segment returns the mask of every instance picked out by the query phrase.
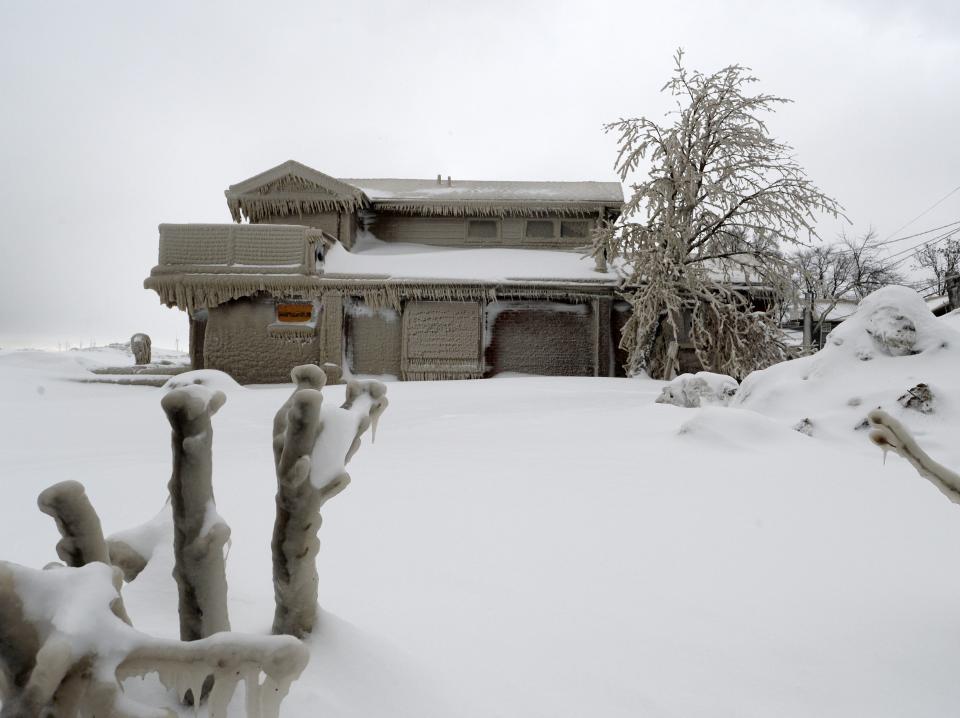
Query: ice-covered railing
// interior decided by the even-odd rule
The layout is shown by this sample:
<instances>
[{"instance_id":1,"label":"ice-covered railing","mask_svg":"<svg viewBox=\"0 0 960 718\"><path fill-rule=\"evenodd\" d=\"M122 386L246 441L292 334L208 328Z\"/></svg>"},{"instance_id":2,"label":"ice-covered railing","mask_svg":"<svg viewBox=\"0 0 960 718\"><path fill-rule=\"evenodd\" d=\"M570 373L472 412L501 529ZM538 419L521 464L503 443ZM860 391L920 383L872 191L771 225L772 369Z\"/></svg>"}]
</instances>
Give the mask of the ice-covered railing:
<instances>
[{"instance_id":1,"label":"ice-covered railing","mask_svg":"<svg viewBox=\"0 0 960 718\"><path fill-rule=\"evenodd\" d=\"M332 242L333 238L318 229L292 225L274 225L266 224L242 225L226 224L160 224L159 229L159 261L150 276L190 273L215 274L318 274L322 269L322 254L325 242Z\"/></svg>"}]
</instances>

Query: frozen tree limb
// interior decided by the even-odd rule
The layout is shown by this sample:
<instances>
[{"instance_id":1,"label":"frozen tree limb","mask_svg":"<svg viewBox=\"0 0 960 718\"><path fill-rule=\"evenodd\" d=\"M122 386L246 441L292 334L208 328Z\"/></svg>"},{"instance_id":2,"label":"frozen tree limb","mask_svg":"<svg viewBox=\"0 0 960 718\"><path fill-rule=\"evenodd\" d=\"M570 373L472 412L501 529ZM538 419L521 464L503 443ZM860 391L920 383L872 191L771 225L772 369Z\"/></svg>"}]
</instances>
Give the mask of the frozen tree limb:
<instances>
[{"instance_id":1,"label":"frozen tree limb","mask_svg":"<svg viewBox=\"0 0 960 718\"><path fill-rule=\"evenodd\" d=\"M98 562L111 565L109 553L103 536L101 521L85 493L83 485L76 481L68 480L47 488L37 497L40 511L53 517L62 537L57 546L57 554L69 567L80 567L92 562ZM112 605L113 612L129 625L130 621L119 595L120 581L118 574L113 579L119 594Z\"/></svg>"},{"instance_id":2,"label":"frozen tree limb","mask_svg":"<svg viewBox=\"0 0 960 718\"><path fill-rule=\"evenodd\" d=\"M38 506L40 511L54 518L61 538L56 547L58 556L70 567L79 567L94 561L98 561L109 564L110 560L100 521L85 492L83 485L76 481L68 480L56 484L44 490L38 497Z\"/></svg>"},{"instance_id":3,"label":"frozen tree limb","mask_svg":"<svg viewBox=\"0 0 960 718\"><path fill-rule=\"evenodd\" d=\"M347 386L345 403L338 409L322 409L322 390L326 377L318 367L308 365L295 368L291 375L297 387L275 416L273 441L278 488L276 498L277 513L272 543L275 608L273 632L302 637L313 630L316 617L318 594L318 577L315 559L321 545L317 536L322 520L319 512L324 503L344 489L351 480L344 467L359 448L361 435L375 423L387 406L386 386L376 381L363 382L351 381Z\"/></svg>"},{"instance_id":4,"label":"frozen tree limb","mask_svg":"<svg viewBox=\"0 0 960 718\"><path fill-rule=\"evenodd\" d=\"M872 429L868 437L885 451L893 451L910 462L922 477L926 478L954 503L960 504L960 475L935 461L921 449L907 429L897 420L882 410L878 409L870 412L868 419Z\"/></svg>"},{"instance_id":5,"label":"frozen tree limb","mask_svg":"<svg viewBox=\"0 0 960 718\"><path fill-rule=\"evenodd\" d=\"M178 585L181 640L189 641L203 638L229 629L224 547L230 535L230 529L217 514L212 489L212 429L211 418L225 402L225 394L199 385L192 385L170 391L160 402L172 427L173 470L169 488L174 524L174 577Z\"/></svg>"},{"instance_id":6,"label":"frozen tree limb","mask_svg":"<svg viewBox=\"0 0 960 718\"><path fill-rule=\"evenodd\" d=\"M162 683L182 697L189 693L197 694L208 675L216 678L209 700L210 718L225 718L227 706L239 682L246 683L246 715L252 718L277 718L282 700L310 657L303 643L286 636L249 636L225 633L188 643L150 637L119 621L109 608L117 596L114 573L99 563L53 571L39 571L0 561L0 686L3 718L100 716L114 718L158 718L174 716L173 712L136 703L123 696L122 679L157 672Z\"/></svg>"}]
</instances>

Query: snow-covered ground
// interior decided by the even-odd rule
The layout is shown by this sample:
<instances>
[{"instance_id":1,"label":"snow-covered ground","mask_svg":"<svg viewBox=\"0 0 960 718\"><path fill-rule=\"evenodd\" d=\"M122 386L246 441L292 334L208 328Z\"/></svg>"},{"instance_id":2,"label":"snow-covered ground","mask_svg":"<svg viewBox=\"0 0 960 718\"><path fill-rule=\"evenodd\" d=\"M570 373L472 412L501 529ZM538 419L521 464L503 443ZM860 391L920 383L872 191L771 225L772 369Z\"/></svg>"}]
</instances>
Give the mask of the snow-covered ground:
<instances>
[{"instance_id":1,"label":"snow-covered ground","mask_svg":"<svg viewBox=\"0 0 960 718\"><path fill-rule=\"evenodd\" d=\"M919 381L929 381L940 403L930 416L904 409L898 414L940 462L960 468L956 407L960 398L960 363L941 347L935 354L853 360L828 354L775 368L776 382L755 379L751 396L732 407L681 408L655 403L662 382L612 379L517 378L456 382L392 383L375 444L365 443L348 467L354 483L325 506L319 560L322 620L310 643L313 659L282 708L285 716L627 717L954 716L960 703L955 667L960 663L960 512L897 456L884 460L854 420L878 404L895 409L897 397ZM65 478L82 481L109 534L148 520L163 506L170 469L169 425L159 405L162 388L74 383L93 353L0 352L0 396L4 396L0 452L4 491L0 509L0 557L38 568L55 558L56 529L34 506L40 489ZM214 418L214 476L219 512L234 530L227 564L233 629L265 633L273 611L269 548L275 483L270 442L272 417L291 388L226 386L227 402ZM127 609L139 630L176 637L176 593L168 548L124 592ZM127 688L139 696L161 696L159 683L130 681ZM813 437L790 428L803 417L812 420ZM326 402L342 402L343 386L325 388ZM960 328L960 319L947 316L936 326Z\"/></svg>"}]
</instances>

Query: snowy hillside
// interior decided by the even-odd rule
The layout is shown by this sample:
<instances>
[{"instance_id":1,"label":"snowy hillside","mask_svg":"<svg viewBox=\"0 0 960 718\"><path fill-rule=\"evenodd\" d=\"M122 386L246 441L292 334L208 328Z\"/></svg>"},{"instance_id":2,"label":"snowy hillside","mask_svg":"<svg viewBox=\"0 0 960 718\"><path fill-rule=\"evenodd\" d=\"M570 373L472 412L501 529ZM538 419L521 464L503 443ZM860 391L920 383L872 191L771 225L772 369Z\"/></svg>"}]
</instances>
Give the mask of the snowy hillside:
<instances>
[{"instance_id":1,"label":"snowy hillside","mask_svg":"<svg viewBox=\"0 0 960 718\"><path fill-rule=\"evenodd\" d=\"M926 449L948 466L960 467L957 421L960 392L958 320L914 315L909 296L887 296L915 323L916 355L890 356L877 349L855 316L818 356L783 364L747 380L733 406L686 409L654 402L662 382L609 379L530 378L389 384L389 405L372 446L369 435L349 466L354 483L325 506L319 557L321 622L309 645L313 658L283 706L283 716L628 717L955 716L960 696L953 669L960 661L959 511L898 457L884 458L856 425L877 404L896 411ZM163 507L170 470L170 427L159 404L163 388L76 383L96 357L88 353L0 352L0 394L5 398L0 441L4 494L0 507L0 558L38 568L55 559L56 528L35 506L40 490L64 478L82 481L109 534L149 521ZM222 383L228 401L213 418L214 485L218 511L233 529L227 571L233 629L267 633L273 613L269 542L275 513L271 421L291 387L242 387ZM176 587L171 576L172 554L160 523L158 549L143 575L123 589L126 608L138 630L176 638ZM935 394L933 413L903 408L896 398L918 383L927 383ZM175 707L156 679L126 681L130 695ZM324 388L325 402L341 403L345 387ZM791 428L809 418L811 437ZM240 715L242 691L230 714Z\"/></svg>"}]
</instances>

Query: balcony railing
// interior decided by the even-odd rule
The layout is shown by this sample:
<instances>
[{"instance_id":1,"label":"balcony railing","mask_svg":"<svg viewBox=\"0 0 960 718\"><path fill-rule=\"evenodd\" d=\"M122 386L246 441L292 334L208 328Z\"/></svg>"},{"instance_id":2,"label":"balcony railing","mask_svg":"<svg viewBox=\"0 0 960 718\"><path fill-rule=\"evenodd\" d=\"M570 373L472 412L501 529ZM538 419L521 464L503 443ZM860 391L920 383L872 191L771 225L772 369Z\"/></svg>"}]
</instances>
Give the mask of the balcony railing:
<instances>
[{"instance_id":1,"label":"balcony railing","mask_svg":"<svg viewBox=\"0 0 960 718\"><path fill-rule=\"evenodd\" d=\"M322 273L323 247L334 238L327 236L319 229L290 225L250 224L160 224L159 229L159 263L151 272L152 276L172 274L283 274L316 275Z\"/></svg>"}]
</instances>

